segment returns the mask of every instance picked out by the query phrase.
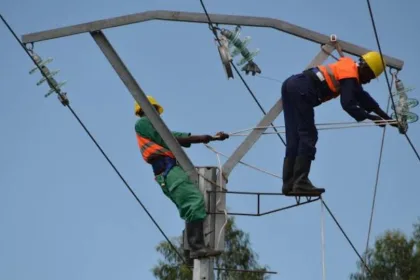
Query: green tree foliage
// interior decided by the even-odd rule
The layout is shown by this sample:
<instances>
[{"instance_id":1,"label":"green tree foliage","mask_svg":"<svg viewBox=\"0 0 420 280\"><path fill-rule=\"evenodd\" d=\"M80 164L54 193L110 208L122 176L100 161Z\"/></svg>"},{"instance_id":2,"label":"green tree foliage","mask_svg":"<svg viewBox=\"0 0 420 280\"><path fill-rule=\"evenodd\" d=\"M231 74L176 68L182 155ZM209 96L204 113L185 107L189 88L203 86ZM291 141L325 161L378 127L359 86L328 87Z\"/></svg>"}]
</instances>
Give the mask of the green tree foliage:
<instances>
[{"instance_id":1,"label":"green tree foliage","mask_svg":"<svg viewBox=\"0 0 420 280\"><path fill-rule=\"evenodd\" d=\"M366 262L372 273L370 276L360 261L357 262L358 272L351 274L350 279L355 280L420 280L420 219L414 226L412 237L408 237L399 230L388 230L375 241L374 248L370 248L364 255Z\"/></svg>"},{"instance_id":2,"label":"green tree foliage","mask_svg":"<svg viewBox=\"0 0 420 280\"><path fill-rule=\"evenodd\" d=\"M215 259L215 267L219 269L215 271L216 280L235 280L239 279L246 280L268 280L270 275L262 273L241 272L225 270L226 269L261 271L267 271L269 267L258 264L258 255L252 250L249 238L249 235L236 227L234 218L229 217L225 229L225 252ZM188 267L182 264L182 261L167 241L162 241L155 249L162 255L163 259L159 260L157 265L152 270L156 279L163 280L192 280L192 273ZM182 236L171 240L181 255L183 254L183 250L181 246Z\"/></svg>"}]
</instances>

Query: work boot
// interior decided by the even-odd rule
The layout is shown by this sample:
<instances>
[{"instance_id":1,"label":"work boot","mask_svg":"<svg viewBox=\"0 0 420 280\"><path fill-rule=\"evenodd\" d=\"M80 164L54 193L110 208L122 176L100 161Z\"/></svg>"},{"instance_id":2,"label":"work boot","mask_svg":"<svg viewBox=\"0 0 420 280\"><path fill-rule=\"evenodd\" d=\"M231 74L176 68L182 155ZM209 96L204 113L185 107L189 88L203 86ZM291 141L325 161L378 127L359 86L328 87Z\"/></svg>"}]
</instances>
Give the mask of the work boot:
<instances>
[{"instance_id":1,"label":"work boot","mask_svg":"<svg viewBox=\"0 0 420 280\"><path fill-rule=\"evenodd\" d=\"M184 250L184 258L186 261L187 266L193 266L194 264L194 259L190 257L190 250Z\"/></svg>"},{"instance_id":2,"label":"work boot","mask_svg":"<svg viewBox=\"0 0 420 280\"><path fill-rule=\"evenodd\" d=\"M289 195L300 196L319 196L326 191L324 188L318 188L314 186L311 182L308 177L310 170L312 160L310 158L303 156L298 156L296 159L294 169L294 178L293 191Z\"/></svg>"},{"instance_id":3,"label":"work boot","mask_svg":"<svg viewBox=\"0 0 420 280\"><path fill-rule=\"evenodd\" d=\"M282 193L287 196L292 191L293 187L293 180L294 170L295 158L291 157L286 157L284 158L283 169L283 173L282 178L283 180Z\"/></svg>"},{"instance_id":4,"label":"work boot","mask_svg":"<svg viewBox=\"0 0 420 280\"><path fill-rule=\"evenodd\" d=\"M190 258L194 259L199 258L214 257L219 255L223 252L217 251L205 246L204 240L203 225L203 221L195 221L187 223L187 232L188 242L191 249L190 254Z\"/></svg>"}]
</instances>

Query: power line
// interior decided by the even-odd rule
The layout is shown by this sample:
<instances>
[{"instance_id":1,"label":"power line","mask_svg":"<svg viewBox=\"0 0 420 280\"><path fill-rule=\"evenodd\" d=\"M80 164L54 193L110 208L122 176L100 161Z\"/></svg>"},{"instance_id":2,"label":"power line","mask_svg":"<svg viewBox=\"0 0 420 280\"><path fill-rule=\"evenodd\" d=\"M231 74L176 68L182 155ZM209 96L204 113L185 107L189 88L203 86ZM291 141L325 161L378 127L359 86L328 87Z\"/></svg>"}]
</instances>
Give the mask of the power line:
<instances>
[{"instance_id":1,"label":"power line","mask_svg":"<svg viewBox=\"0 0 420 280\"><path fill-rule=\"evenodd\" d=\"M264 115L266 115L266 112L262 106L249 86L244 79L240 72L232 61L230 61L230 63L235 70L235 71L245 86ZM203 4L203 0L200 0L201 5L206 15L209 22L209 26L215 37L220 45L221 45L219 38L218 38L216 30L212 21L211 20L204 3ZM286 144L284 140L280 134L277 134L279 138L282 142L285 146ZM276 132L278 132L276 128L274 126L272 122L271 125Z\"/></svg>"},{"instance_id":2,"label":"power line","mask_svg":"<svg viewBox=\"0 0 420 280\"><path fill-rule=\"evenodd\" d=\"M115 166L101 147L81 120L69 104L65 106L67 106L70 111L80 124L102 154L117 174L121 180L137 201L161 233L183 262L186 266L187 265L186 261L176 248L150 213L145 205L141 201L127 182ZM50 79L44 72L17 36L16 34L1 14L0 15L1 19L17 41L18 41L21 46L31 59L38 68L43 76L50 82ZM48 83L53 86L54 90L59 94L62 99L64 97L57 88L54 83Z\"/></svg>"},{"instance_id":3,"label":"power line","mask_svg":"<svg viewBox=\"0 0 420 280\"><path fill-rule=\"evenodd\" d=\"M380 151L379 156L377 169L375 183L374 187L374 191L371 209L370 219L369 224L367 238L366 244L365 253L367 253L369 245L370 238L373 220L374 211L376 199L378 185L379 181L379 177L382 159L384 145L386 130L386 125L383 130L381 141ZM388 114L390 107L391 103L390 101L390 97L388 100L386 113ZM394 74L391 81L391 85L395 82L394 78Z\"/></svg>"},{"instance_id":4,"label":"power line","mask_svg":"<svg viewBox=\"0 0 420 280\"><path fill-rule=\"evenodd\" d=\"M355 247L352 242L349 238L340 224L322 198L321 196L321 200L324 205L329 213L331 217L332 217L336 224L347 240L349 244L350 244L354 251L358 256L361 262L365 267L368 272L372 275L372 273L370 269L367 265L364 260Z\"/></svg>"},{"instance_id":5,"label":"power line","mask_svg":"<svg viewBox=\"0 0 420 280\"><path fill-rule=\"evenodd\" d=\"M379 52L381 56L382 60L383 68L386 69L386 67L385 63L383 59L383 55L376 26L375 21L373 16L373 12L370 4L370 0L367 0L367 3L370 16L377 44ZM386 71L384 71L385 76L389 92L389 93L396 116L397 115L395 103L392 97L392 88L389 81L388 75ZM417 157L420 162L420 156L418 152L412 143L412 142L407 133L408 132L404 133L404 134L409 144L413 150ZM398 117L397 120L398 122Z\"/></svg>"},{"instance_id":6,"label":"power line","mask_svg":"<svg viewBox=\"0 0 420 280\"><path fill-rule=\"evenodd\" d=\"M378 182L382 156L385 136L386 128L384 128L382 138L379 158L377 171L372 204L369 225L367 239L366 244L365 253L367 253L369 245L370 236L372 228L374 210L376 199ZM368 9L376 41L381 58L383 67L385 70L386 68L385 62L383 60L383 55L381 46L375 22L371 5L369 0L367 0ZM395 83L393 74L391 84L389 81L388 75L386 71L384 71L386 81L390 97L389 98L387 108L387 115L389 110L390 102L391 101L394 109L395 115L397 115L395 102L392 97L392 81ZM406 131L404 134L409 144L413 150L419 161L420 161L420 156L416 149L412 143ZM398 117L396 118L398 123L399 123Z\"/></svg>"}]
</instances>

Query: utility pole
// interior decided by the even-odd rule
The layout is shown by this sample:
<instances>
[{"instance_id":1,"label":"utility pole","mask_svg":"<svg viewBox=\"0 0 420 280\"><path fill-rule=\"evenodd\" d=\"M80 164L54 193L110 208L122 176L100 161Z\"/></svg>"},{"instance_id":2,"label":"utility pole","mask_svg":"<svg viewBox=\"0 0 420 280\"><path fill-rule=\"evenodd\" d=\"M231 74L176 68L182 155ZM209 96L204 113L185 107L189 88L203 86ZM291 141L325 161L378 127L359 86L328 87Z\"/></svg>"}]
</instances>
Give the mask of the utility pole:
<instances>
[{"instance_id":1,"label":"utility pole","mask_svg":"<svg viewBox=\"0 0 420 280\"><path fill-rule=\"evenodd\" d=\"M204 197L207 212L209 213L206 218L203 224L204 229L203 230L205 237L205 244L211 248L218 251L223 252L225 243L224 236L224 226L227 221L227 217L223 214L226 207L225 193L219 191L223 191L217 183L218 171L220 172L217 167L211 166L206 166L204 167L196 167L199 177L198 182L198 186ZM194 259L193 280L215 280L214 269L214 258ZM186 231L184 229L183 240L183 246L184 250L191 250L188 244Z\"/></svg>"},{"instance_id":2,"label":"utility pole","mask_svg":"<svg viewBox=\"0 0 420 280\"><path fill-rule=\"evenodd\" d=\"M213 268L214 266L214 262L213 258L208 258L204 259L195 259L194 262L193 276L192 280L215 280Z\"/></svg>"}]
</instances>

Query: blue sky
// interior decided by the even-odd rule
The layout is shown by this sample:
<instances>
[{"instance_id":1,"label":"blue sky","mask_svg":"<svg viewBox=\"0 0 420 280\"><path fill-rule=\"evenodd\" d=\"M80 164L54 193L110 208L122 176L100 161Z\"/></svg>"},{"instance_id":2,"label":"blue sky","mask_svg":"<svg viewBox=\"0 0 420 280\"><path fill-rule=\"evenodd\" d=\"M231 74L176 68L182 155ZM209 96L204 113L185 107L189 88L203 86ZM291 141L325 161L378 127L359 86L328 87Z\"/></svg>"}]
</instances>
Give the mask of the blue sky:
<instances>
[{"instance_id":1,"label":"blue sky","mask_svg":"<svg viewBox=\"0 0 420 280\"><path fill-rule=\"evenodd\" d=\"M41 74L28 75L33 64L4 26L0 25L1 66L0 101L2 135L0 149L0 278L11 280L153 279L151 269L159 257L154 248L163 238L70 113L54 97L44 98L48 86L35 86ZM229 132L255 126L263 115L239 79L227 81L221 66L212 35L205 24L196 24L155 21L106 30L106 34L143 89L157 98L165 108L164 120L171 129L210 134L223 130ZM58 80L68 80L66 87L73 107L168 235L178 236L184 227L175 208L163 195L154 180L150 168L141 158L134 134L133 99L89 35L89 33L35 44L35 50L43 57L54 57L49 69L61 69ZM324 198L360 252L365 246L382 129L375 127L320 131L317 157L310 176L313 182L327 189ZM321 279L320 202L263 217L237 217L238 226L250 234L252 243L263 264L278 272L272 279ZM336 33L342 39L377 50L366 1L279 1L207 1L208 12L278 18L326 34ZM161 9L202 12L199 1L172 1L156 0L108 2L98 1L5 1L1 5L1 12L19 35L74 24L149 10ZM391 127L387 132L372 235L376 236L386 229L397 228L409 233L419 213L417 172L420 165L405 138ZM405 60L405 66L400 76L407 86L416 86L419 37L416 26L420 25L416 12L420 5L414 1L401 3L387 0L372 3L384 53ZM261 48L256 60L265 75L282 80L302 70L319 50L319 45L270 29L244 27L241 36L252 36L251 49ZM327 279L346 279L356 268L357 257L331 218L326 216L326 263ZM245 157L244 161L281 175L284 146L274 134L263 137ZM230 175L229 190L280 192L281 180L239 165ZM280 95L280 83L248 76L246 80L267 112ZM316 123L353 121L340 107L338 99L316 108ZM186 151L195 165L217 165L216 156L204 146L197 145ZM253 212L257 204L253 198L230 195L227 202L232 211ZM365 87L385 108L388 95L384 76ZM233 137L227 141L211 144L220 151L230 155L244 138ZM267 210L293 203L293 198L266 198L261 205ZM419 124L413 124L408 131L413 143L420 149ZM284 124L282 115L274 122L279 126Z\"/></svg>"}]
</instances>

